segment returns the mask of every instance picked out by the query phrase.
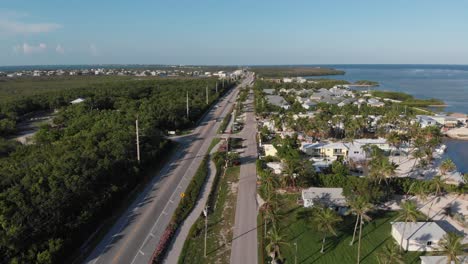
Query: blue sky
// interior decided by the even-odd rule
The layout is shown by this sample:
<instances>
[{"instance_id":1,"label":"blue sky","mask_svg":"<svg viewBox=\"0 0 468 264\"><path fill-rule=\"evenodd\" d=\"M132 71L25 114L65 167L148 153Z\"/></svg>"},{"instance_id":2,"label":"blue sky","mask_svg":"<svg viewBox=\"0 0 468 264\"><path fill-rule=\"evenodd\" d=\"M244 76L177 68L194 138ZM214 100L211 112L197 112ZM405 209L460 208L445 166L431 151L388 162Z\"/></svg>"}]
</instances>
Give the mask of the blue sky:
<instances>
[{"instance_id":1,"label":"blue sky","mask_svg":"<svg viewBox=\"0 0 468 264\"><path fill-rule=\"evenodd\" d=\"M332 64L356 63L468 64L468 1L396 0L390 1L332 0L250 1L194 0L164 1L112 1L80 0L54 1L16 0L12 1L0 0L0 65L70 64L113 63L174 64Z\"/></svg>"}]
</instances>

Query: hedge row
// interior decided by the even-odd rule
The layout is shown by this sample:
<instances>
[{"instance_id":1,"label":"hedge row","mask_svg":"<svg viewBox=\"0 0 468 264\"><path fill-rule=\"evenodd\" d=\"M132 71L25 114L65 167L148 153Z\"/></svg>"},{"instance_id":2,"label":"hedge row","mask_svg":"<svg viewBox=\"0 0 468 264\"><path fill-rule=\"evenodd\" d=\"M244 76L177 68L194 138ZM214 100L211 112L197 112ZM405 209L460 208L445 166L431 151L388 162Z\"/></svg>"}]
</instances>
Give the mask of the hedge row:
<instances>
[{"instance_id":1,"label":"hedge row","mask_svg":"<svg viewBox=\"0 0 468 264\"><path fill-rule=\"evenodd\" d=\"M167 252L168 247L174 237L174 235L181 224L188 216L194 208L198 199L199 195L208 175L208 156L206 155L198 168L196 173L192 179L185 192L185 196L181 200L178 206L175 211L173 216L163 235L160 240L157 247L154 252L152 256L151 263L155 264L162 263Z\"/></svg>"}]
</instances>

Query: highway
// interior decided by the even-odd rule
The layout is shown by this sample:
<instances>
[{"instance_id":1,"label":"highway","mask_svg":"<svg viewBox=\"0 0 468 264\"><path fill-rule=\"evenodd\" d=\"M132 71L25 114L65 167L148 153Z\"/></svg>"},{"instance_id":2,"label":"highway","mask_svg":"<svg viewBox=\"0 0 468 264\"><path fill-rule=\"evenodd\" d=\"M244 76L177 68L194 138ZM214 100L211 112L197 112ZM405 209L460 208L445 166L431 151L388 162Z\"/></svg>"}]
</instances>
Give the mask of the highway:
<instances>
[{"instance_id":1,"label":"highway","mask_svg":"<svg viewBox=\"0 0 468 264\"><path fill-rule=\"evenodd\" d=\"M90 264L135 264L147 264L174 212L180 200L180 194L184 191L197 170L213 139L216 135L219 126L223 119L229 112L241 87L253 82L253 75L249 74L240 85L227 93L220 101L217 107L212 107L204 117L192 134L179 138L180 144L175 154L156 176L152 179L125 212L114 224L101 241L83 263Z\"/></svg>"},{"instance_id":2,"label":"highway","mask_svg":"<svg viewBox=\"0 0 468 264\"><path fill-rule=\"evenodd\" d=\"M257 177L256 172L256 162L257 154L256 135L257 131L256 122L253 110L253 94L250 93L245 105L246 116L246 120L244 128L240 134L244 141L245 152L241 154L241 164L238 191L233 238L230 260L230 264L256 264L258 261L257 228L257 218L258 206L256 197L257 193L256 186Z\"/></svg>"}]
</instances>

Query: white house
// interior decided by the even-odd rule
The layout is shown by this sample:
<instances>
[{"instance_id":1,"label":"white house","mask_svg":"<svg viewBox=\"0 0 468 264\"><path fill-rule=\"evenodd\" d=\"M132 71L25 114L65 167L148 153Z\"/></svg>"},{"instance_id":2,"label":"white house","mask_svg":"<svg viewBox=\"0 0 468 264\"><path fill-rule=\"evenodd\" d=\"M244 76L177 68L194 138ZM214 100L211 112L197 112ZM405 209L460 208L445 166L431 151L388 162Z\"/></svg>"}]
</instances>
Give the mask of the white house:
<instances>
[{"instance_id":1,"label":"white house","mask_svg":"<svg viewBox=\"0 0 468 264\"><path fill-rule=\"evenodd\" d=\"M424 115L416 115L416 121L420 124L422 128L424 128L428 126L434 126L438 125L438 122L430 116Z\"/></svg>"},{"instance_id":2,"label":"white house","mask_svg":"<svg viewBox=\"0 0 468 264\"><path fill-rule=\"evenodd\" d=\"M434 251L438 249L438 243L443 237L446 233L436 222L407 222L405 228L405 222L392 222L392 229L391 233L394 238L399 245L403 235L403 248L408 251Z\"/></svg>"},{"instance_id":3,"label":"white house","mask_svg":"<svg viewBox=\"0 0 468 264\"><path fill-rule=\"evenodd\" d=\"M391 150L392 150L386 139L382 138L377 138L379 139L357 139L350 143L347 143L348 148L349 146L348 158L355 161L359 161L364 160L367 158L367 154L365 148L365 146L376 146L382 150L387 152Z\"/></svg>"},{"instance_id":4,"label":"white house","mask_svg":"<svg viewBox=\"0 0 468 264\"><path fill-rule=\"evenodd\" d=\"M343 195L343 188L326 188L312 187L307 189L302 190L302 199L304 203L304 207L311 207L319 204L333 209L342 215L346 213L347 209L347 203L345 198Z\"/></svg>"},{"instance_id":5,"label":"white house","mask_svg":"<svg viewBox=\"0 0 468 264\"><path fill-rule=\"evenodd\" d=\"M446 261L448 261L446 256L420 256L421 262L421 264L445 264L449 263ZM466 256L458 256L459 263L468 263L468 255L464 255ZM451 260L450 264L455 264L455 261Z\"/></svg>"},{"instance_id":6,"label":"white house","mask_svg":"<svg viewBox=\"0 0 468 264\"><path fill-rule=\"evenodd\" d=\"M276 174L281 174L283 171L283 164L280 162L269 162L265 165L269 168L273 170L272 171Z\"/></svg>"},{"instance_id":7,"label":"white house","mask_svg":"<svg viewBox=\"0 0 468 264\"><path fill-rule=\"evenodd\" d=\"M283 83L292 83L293 81L293 79L291 78L283 78Z\"/></svg>"}]
</instances>

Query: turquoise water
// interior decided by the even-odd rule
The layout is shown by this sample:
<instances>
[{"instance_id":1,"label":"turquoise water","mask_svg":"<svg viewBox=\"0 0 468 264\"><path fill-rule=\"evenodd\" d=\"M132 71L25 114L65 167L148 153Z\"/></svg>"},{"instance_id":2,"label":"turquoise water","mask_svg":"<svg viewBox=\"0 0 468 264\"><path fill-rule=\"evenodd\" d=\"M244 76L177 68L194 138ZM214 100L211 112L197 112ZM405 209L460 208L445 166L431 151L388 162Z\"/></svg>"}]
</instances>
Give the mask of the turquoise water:
<instances>
[{"instance_id":1,"label":"turquoise water","mask_svg":"<svg viewBox=\"0 0 468 264\"><path fill-rule=\"evenodd\" d=\"M368 80L380 82L380 86L371 89L405 92L419 98L435 98L443 100L448 106L444 110L448 112L457 112L468 113L468 65L320 65L318 66L331 67L345 71L346 75L319 77L308 77L311 78L325 78L346 80L352 82L359 80ZM447 146L447 154L455 163L459 171L464 173L468 173L468 141L447 139L445 143Z\"/></svg>"},{"instance_id":2,"label":"turquoise water","mask_svg":"<svg viewBox=\"0 0 468 264\"><path fill-rule=\"evenodd\" d=\"M448 105L444 111L453 112L459 112L468 113L468 65L326 65L346 72L346 75L323 77L325 78L346 80L352 82L359 80L368 80L380 82L380 86L372 89L396 91L409 93L418 98L435 98L443 100ZM324 78L322 77L309 77L312 78Z\"/></svg>"}]
</instances>

